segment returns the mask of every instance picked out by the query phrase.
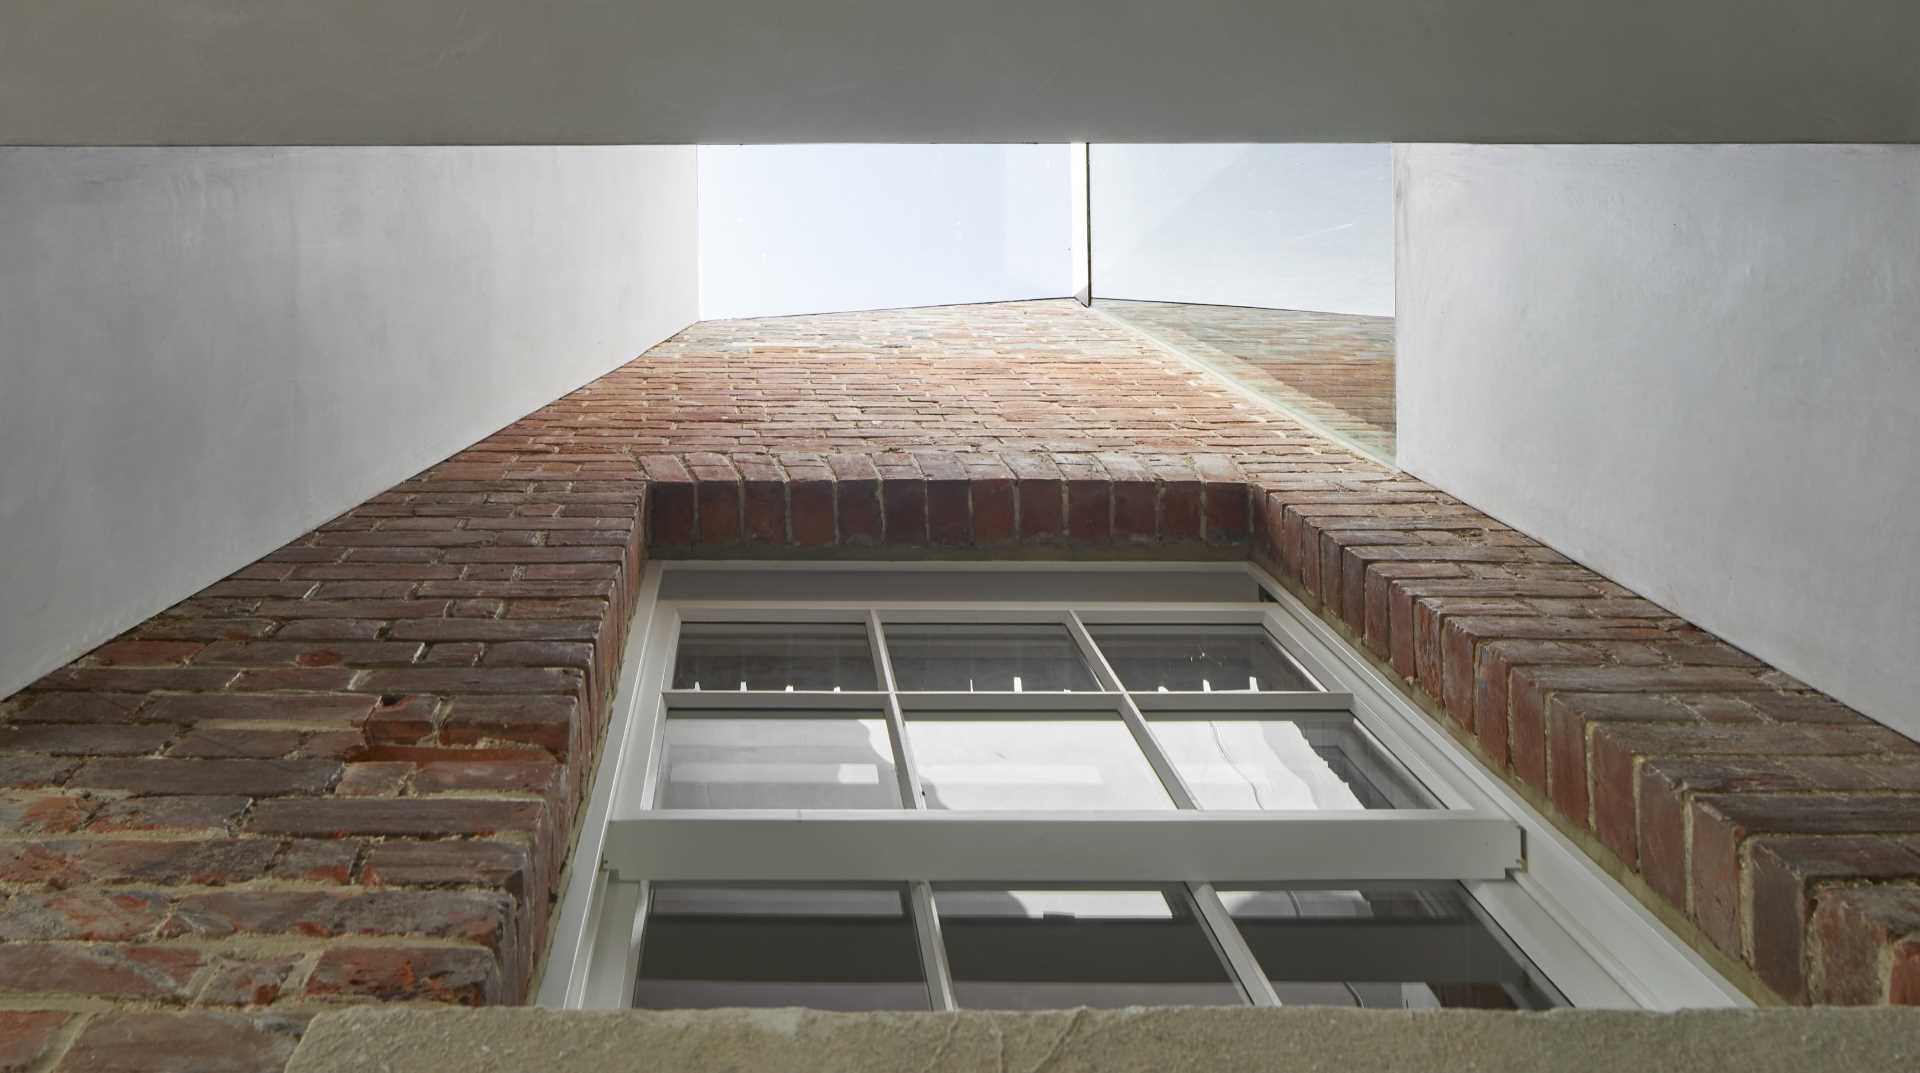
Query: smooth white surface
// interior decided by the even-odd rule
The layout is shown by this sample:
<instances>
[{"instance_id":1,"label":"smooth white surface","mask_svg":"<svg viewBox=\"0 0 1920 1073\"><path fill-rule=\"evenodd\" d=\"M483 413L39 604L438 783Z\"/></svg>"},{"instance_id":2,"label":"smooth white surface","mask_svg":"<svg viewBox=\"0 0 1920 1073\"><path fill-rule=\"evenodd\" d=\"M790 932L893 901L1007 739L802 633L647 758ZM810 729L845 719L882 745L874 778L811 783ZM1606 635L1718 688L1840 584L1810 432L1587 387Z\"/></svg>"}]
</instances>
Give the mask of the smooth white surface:
<instances>
[{"instance_id":1,"label":"smooth white surface","mask_svg":"<svg viewBox=\"0 0 1920 1073\"><path fill-rule=\"evenodd\" d=\"M0 142L72 144L476 144L1096 141L1613 141L1920 140L1920 6L1909 0L1686 0L1676 3L1610 0L969 0L405 0L16 0L0 5Z\"/></svg>"},{"instance_id":2,"label":"smooth white surface","mask_svg":"<svg viewBox=\"0 0 1920 1073\"><path fill-rule=\"evenodd\" d=\"M694 156L690 147L498 149L0 149L0 549L0 696L307 530L632 358L695 318Z\"/></svg>"},{"instance_id":3,"label":"smooth white surface","mask_svg":"<svg viewBox=\"0 0 1920 1073\"><path fill-rule=\"evenodd\" d=\"M1061 297L1073 293L1070 147L1052 145L816 145L699 147L700 317L713 319Z\"/></svg>"},{"instance_id":4,"label":"smooth white surface","mask_svg":"<svg viewBox=\"0 0 1920 1073\"><path fill-rule=\"evenodd\" d=\"M1414 145L1399 153L1399 464L1909 736L1920 732L1920 447L1920 147L1489 147Z\"/></svg>"},{"instance_id":5,"label":"smooth white surface","mask_svg":"<svg viewBox=\"0 0 1920 1073\"><path fill-rule=\"evenodd\" d=\"M1394 307L1393 180L1391 147L1383 144L1128 145L1096 144L1090 150L1094 296L1100 298L1197 303L1392 316Z\"/></svg>"}]
</instances>

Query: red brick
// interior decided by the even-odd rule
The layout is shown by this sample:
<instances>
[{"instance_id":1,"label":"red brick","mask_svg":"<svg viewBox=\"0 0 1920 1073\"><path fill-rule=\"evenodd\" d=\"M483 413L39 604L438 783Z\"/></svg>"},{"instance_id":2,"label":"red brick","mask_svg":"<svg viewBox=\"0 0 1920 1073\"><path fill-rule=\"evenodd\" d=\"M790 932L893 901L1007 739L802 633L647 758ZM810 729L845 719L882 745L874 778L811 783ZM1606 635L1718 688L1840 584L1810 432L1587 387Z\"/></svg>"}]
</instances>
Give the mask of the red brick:
<instances>
[{"instance_id":1,"label":"red brick","mask_svg":"<svg viewBox=\"0 0 1920 1073\"><path fill-rule=\"evenodd\" d=\"M324 951L307 984L305 995L317 998L339 997L386 1002L424 1001L473 1006L499 1001L507 994L500 978L500 967L493 955L481 949L437 947L410 948L333 946Z\"/></svg>"},{"instance_id":2,"label":"red brick","mask_svg":"<svg viewBox=\"0 0 1920 1073\"><path fill-rule=\"evenodd\" d=\"M551 760L539 759L513 762L497 760L467 762L447 761L424 765L413 780L413 791L418 794L461 792L527 793L547 796L559 787L562 768Z\"/></svg>"},{"instance_id":3,"label":"red brick","mask_svg":"<svg viewBox=\"0 0 1920 1073\"><path fill-rule=\"evenodd\" d=\"M493 946L500 945L511 927L515 906L507 894L471 891L231 890L180 897L161 934L171 938L223 938L237 934L292 935L314 938L334 938L351 935L416 936L459 940Z\"/></svg>"},{"instance_id":4,"label":"red brick","mask_svg":"<svg viewBox=\"0 0 1920 1073\"><path fill-rule=\"evenodd\" d=\"M340 771L340 764L321 760L169 759L102 759L88 762L69 781L69 786L117 790L148 794L242 794L257 797L320 793L329 787Z\"/></svg>"},{"instance_id":5,"label":"red brick","mask_svg":"<svg viewBox=\"0 0 1920 1073\"><path fill-rule=\"evenodd\" d=\"M153 931L167 917L168 905L165 895L154 891L81 889L18 893L0 908L0 943L71 940L114 942L135 939Z\"/></svg>"},{"instance_id":6,"label":"red brick","mask_svg":"<svg viewBox=\"0 0 1920 1073\"><path fill-rule=\"evenodd\" d=\"M69 1011L51 1010L21 1011L0 1009L0 1073L23 1073L34 1066L35 1061L49 1049L59 1031L77 1015Z\"/></svg>"},{"instance_id":7,"label":"red brick","mask_svg":"<svg viewBox=\"0 0 1920 1073\"><path fill-rule=\"evenodd\" d=\"M835 487L823 468L821 477L790 480L788 488L788 504L793 543L806 547L830 546L836 542Z\"/></svg>"},{"instance_id":8,"label":"red brick","mask_svg":"<svg viewBox=\"0 0 1920 1073\"><path fill-rule=\"evenodd\" d=\"M69 886L85 883L114 882L221 885L255 879L265 874L280 847L276 841L255 839L182 840L178 841L114 841L92 840L18 841L0 842L0 883Z\"/></svg>"},{"instance_id":9,"label":"red brick","mask_svg":"<svg viewBox=\"0 0 1920 1073\"><path fill-rule=\"evenodd\" d=\"M247 808L250 799L243 796L192 796L139 797L106 802L87 825L87 830L94 834L139 831L187 831L196 830L220 833Z\"/></svg>"},{"instance_id":10,"label":"red brick","mask_svg":"<svg viewBox=\"0 0 1920 1073\"><path fill-rule=\"evenodd\" d=\"M205 646L193 641L149 640L117 640L94 650L86 658L98 666L155 666L178 665L186 662Z\"/></svg>"},{"instance_id":11,"label":"red brick","mask_svg":"<svg viewBox=\"0 0 1920 1073\"><path fill-rule=\"evenodd\" d=\"M248 818L247 827L256 833L316 837L337 837L351 835L443 836L495 834L505 832L532 832L539 828L544 807L536 801L453 798L407 799L372 798L360 799L310 799L286 798L260 801Z\"/></svg>"},{"instance_id":12,"label":"red brick","mask_svg":"<svg viewBox=\"0 0 1920 1073\"><path fill-rule=\"evenodd\" d=\"M1017 483L1018 510L1020 521L1020 536L1023 541L1048 541L1057 539L1066 534L1067 518L1066 485L1058 476L1058 467L1044 459L1038 459L1027 466L1034 476L1019 476ZM1054 476L1045 475L1050 468Z\"/></svg>"},{"instance_id":13,"label":"red brick","mask_svg":"<svg viewBox=\"0 0 1920 1073\"><path fill-rule=\"evenodd\" d=\"M305 1016L277 1012L243 1013L178 1013L115 1011L96 1015L86 1026L60 1066L61 1073L279 1073L285 1067L305 1025Z\"/></svg>"},{"instance_id":14,"label":"red brick","mask_svg":"<svg viewBox=\"0 0 1920 1073\"><path fill-rule=\"evenodd\" d=\"M361 722L369 715L375 703L374 698L341 694L196 694L158 697L144 715L157 721L199 724L210 722L287 722L337 724Z\"/></svg>"},{"instance_id":15,"label":"red brick","mask_svg":"<svg viewBox=\"0 0 1920 1073\"><path fill-rule=\"evenodd\" d=\"M1887 1003L1893 999L1896 982L1900 987L1899 997L1911 1004L1913 941L1908 937L1920 935L1920 886L1903 884L1827 890L1821 894L1811 919L1812 953L1811 999L1816 1003L1854 1005Z\"/></svg>"},{"instance_id":16,"label":"red brick","mask_svg":"<svg viewBox=\"0 0 1920 1073\"><path fill-rule=\"evenodd\" d=\"M351 664L357 667L372 664L408 664L417 658L423 646L415 642L353 642L275 641L220 642L207 647L196 662L256 666L281 664L308 667L321 667Z\"/></svg>"},{"instance_id":17,"label":"red brick","mask_svg":"<svg viewBox=\"0 0 1920 1073\"><path fill-rule=\"evenodd\" d=\"M174 947L50 942L0 942L0 993L55 993L128 1000L181 1001L188 997L188 986L203 960L198 950Z\"/></svg>"},{"instance_id":18,"label":"red brick","mask_svg":"<svg viewBox=\"0 0 1920 1073\"><path fill-rule=\"evenodd\" d=\"M242 960L220 960L208 968L206 980L197 999L198 1004L208 1006L262 1006L272 1004L281 994L289 978L305 959L305 955L282 955Z\"/></svg>"},{"instance_id":19,"label":"red brick","mask_svg":"<svg viewBox=\"0 0 1920 1073\"><path fill-rule=\"evenodd\" d=\"M1868 836L1784 836L1755 838L1749 845L1752 917L1748 922L1748 959L1764 982L1778 993L1794 1001L1808 1002L1806 934L1816 896L1816 884L1825 881L1885 880L1903 878L1920 880L1920 852L1909 851L1890 839Z\"/></svg>"},{"instance_id":20,"label":"red brick","mask_svg":"<svg viewBox=\"0 0 1920 1073\"><path fill-rule=\"evenodd\" d=\"M881 487L884 521L884 537L891 544L910 547L920 547L929 544L929 530L927 488L924 480L917 476L909 477L883 477Z\"/></svg>"},{"instance_id":21,"label":"red brick","mask_svg":"<svg viewBox=\"0 0 1920 1073\"><path fill-rule=\"evenodd\" d=\"M367 860L365 882L376 885L412 885L427 886L480 884L495 886L515 895L524 893L532 865L526 848L508 843L469 840L425 842L390 840L373 847Z\"/></svg>"},{"instance_id":22,"label":"red brick","mask_svg":"<svg viewBox=\"0 0 1920 1073\"><path fill-rule=\"evenodd\" d=\"M28 695L24 707L12 717L15 723L77 723L100 725L131 722L143 716L143 710L150 705L151 698L143 694L100 692L53 692Z\"/></svg>"},{"instance_id":23,"label":"red brick","mask_svg":"<svg viewBox=\"0 0 1920 1073\"><path fill-rule=\"evenodd\" d=\"M0 754L0 788L21 788L60 785L81 762L77 759L21 754Z\"/></svg>"},{"instance_id":24,"label":"red brick","mask_svg":"<svg viewBox=\"0 0 1920 1073\"><path fill-rule=\"evenodd\" d=\"M1743 892L1742 847L1748 836L1770 832L1793 834L1842 834L1888 832L1920 832L1920 797L1843 794L1795 794L1702 795L1692 799L1691 863L1691 915L1715 944L1736 957L1743 956Z\"/></svg>"},{"instance_id":25,"label":"red brick","mask_svg":"<svg viewBox=\"0 0 1920 1073\"><path fill-rule=\"evenodd\" d=\"M880 495L880 476L870 460L860 455L834 455L827 460L834 476L839 541L846 544L867 545L879 544L884 538L885 532Z\"/></svg>"},{"instance_id":26,"label":"red brick","mask_svg":"<svg viewBox=\"0 0 1920 1073\"><path fill-rule=\"evenodd\" d=\"M59 755L134 756L158 752L177 732L175 727L160 725L86 725L36 724L20 726L0 726L0 751L37 752Z\"/></svg>"},{"instance_id":27,"label":"red brick","mask_svg":"<svg viewBox=\"0 0 1920 1073\"><path fill-rule=\"evenodd\" d=\"M341 797L396 796L402 793L414 768L413 764L400 762L357 762L346 764L334 792Z\"/></svg>"},{"instance_id":28,"label":"red brick","mask_svg":"<svg viewBox=\"0 0 1920 1073\"><path fill-rule=\"evenodd\" d=\"M578 716L578 705L573 699L552 697L459 697L453 703L441 731L441 739L448 744L478 744L489 741L520 742L543 747L562 759L570 754L582 729Z\"/></svg>"},{"instance_id":29,"label":"red brick","mask_svg":"<svg viewBox=\"0 0 1920 1073\"><path fill-rule=\"evenodd\" d=\"M701 478L696 486L697 493L698 538L702 543L727 545L739 542L743 531L743 513L742 490L736 476Z\"/></svg>"},{"instance_id":30,"label":"red brick","mask_svg":"<svg viewBox=\"0 0 1920 1073\"><path fill-rule=\"evenodd\" d=\"M167 749L167 755L173 757L226 758L269 758L285 756L295 751L308 737L308 732L297 730L272 730L214 725L194 729L185 733Z\"/></svg>"}]
</instances>

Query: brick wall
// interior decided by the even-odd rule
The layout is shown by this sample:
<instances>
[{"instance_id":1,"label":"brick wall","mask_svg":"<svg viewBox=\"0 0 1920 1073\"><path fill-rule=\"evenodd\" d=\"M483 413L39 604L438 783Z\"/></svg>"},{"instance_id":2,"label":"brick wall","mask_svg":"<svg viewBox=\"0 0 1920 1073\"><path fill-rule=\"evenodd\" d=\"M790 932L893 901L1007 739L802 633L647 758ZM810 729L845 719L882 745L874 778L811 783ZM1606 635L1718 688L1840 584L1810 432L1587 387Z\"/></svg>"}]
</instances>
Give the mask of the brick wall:
<instances>
[{"instance_id":1,"label":"brick wall","mask_svg":"<svg viewBox=\"0 0 1920 1073\"><path fill-rule=\"evenodd\" d=\"M540 955L574 817L597 749L641 555L1256 555L1390 666L1452 729L1699 940L1790 1001L1920 1002L1920 748L1442 493L1347 456L1280 417L1257 411L1124 330L1063 302L704 324L192 597L3 702L0 726L0 1071L37 1061L69 1069L277 1069L313 1010L343 1002L493 1003L521 1001Z\"/></svg>"}]
</instances>

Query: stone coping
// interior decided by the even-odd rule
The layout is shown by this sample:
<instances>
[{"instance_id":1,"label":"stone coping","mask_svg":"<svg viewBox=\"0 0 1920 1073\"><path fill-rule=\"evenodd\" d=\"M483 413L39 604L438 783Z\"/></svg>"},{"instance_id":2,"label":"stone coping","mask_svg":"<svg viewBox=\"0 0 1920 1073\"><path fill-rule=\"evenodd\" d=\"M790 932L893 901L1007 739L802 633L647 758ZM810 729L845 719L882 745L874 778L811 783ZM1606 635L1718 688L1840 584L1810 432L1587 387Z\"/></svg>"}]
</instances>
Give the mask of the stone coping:
<instances>
[{"instance_id":1,"label":"stone coping","mask_svg":"<svg viewBox=\"0 0 1920 1073\"><path fill-rule=\"evenodd\" d=\"M1920 1010L1787 1009L1654 1013L1570 1010L1536 1014L1469 1010L1381 1011L1302 1008L1272 1010L1183 1008L1009 1012L835 1014L791 1009L646 1012L560 1012L524 1009L470 1011L368 1008L327 1012L314 1020L288 1066L289 1073L339 1073L456 1069L466 1073L510 1073L554 1069L590 1073L647 1069L741 1073L997 1073L1285 1071L1289 1073L1483 1073L1490 1070L1551 1070L1555 1073L1641 1073L1672 1068L1694 1073L1909 1073L1920 1065Z\"/></svg>"}]
</instances>

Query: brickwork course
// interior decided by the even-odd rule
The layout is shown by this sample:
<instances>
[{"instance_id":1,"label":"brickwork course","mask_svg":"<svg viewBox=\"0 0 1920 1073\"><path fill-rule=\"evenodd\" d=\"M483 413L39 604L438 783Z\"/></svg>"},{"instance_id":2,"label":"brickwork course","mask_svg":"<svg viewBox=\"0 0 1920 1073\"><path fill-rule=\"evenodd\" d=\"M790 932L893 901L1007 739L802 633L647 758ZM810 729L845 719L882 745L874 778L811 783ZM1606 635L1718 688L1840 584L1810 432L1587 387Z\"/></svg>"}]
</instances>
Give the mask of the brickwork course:
<instances>
[{"instance_id":1,"label":"brickwork course","mask_svg":"<svg viewBox=\"0 0 1920 1073\"><path fill-rule=\"evenodd\" d=\"M1920 1004L1920 747L1445 494L1353 455L1241 397L1126 327L1062 301L704 323L182 601L0 704L0 1070L279 1069L314 1011L349 1003L498 1004L524 1001L541 957L573 827L597 751L645 556L1255 557L1341 627L1463 741L1765 1000Z\"/></svg>"}]
</instances>

